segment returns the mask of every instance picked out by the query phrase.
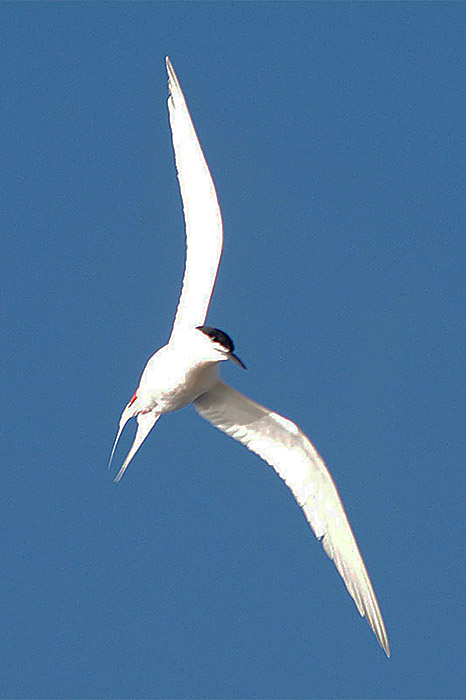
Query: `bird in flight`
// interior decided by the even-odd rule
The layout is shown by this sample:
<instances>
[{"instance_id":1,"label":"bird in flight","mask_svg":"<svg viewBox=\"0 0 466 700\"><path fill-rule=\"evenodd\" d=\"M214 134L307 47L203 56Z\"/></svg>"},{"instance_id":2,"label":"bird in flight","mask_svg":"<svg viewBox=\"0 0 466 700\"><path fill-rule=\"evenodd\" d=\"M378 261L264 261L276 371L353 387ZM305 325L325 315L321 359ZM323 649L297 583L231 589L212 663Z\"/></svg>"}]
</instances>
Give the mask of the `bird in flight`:
<instances>
[{"instance_id":1,"label":"bird in flight","mask_svg":"<svg viewBox=\"0 0 466 700\"><path fill-rule=\"evenodd\" d=\"M119 481L142 443L161 416L192 403L199 414L216 427L241 443L272 466L289 487L328 556L333 560L361 616L365 616L380 645L388 657L390 652L386 629L373 588L334 482L325 464L305 434L291 421L251 400L227 385L220 378L219 363L230 360L242 368L246 367L235 353L232 339L222 330L204 325L215 282L223 245L222 219L214 184L195 131L181 87L169 57L166 61L169 91L168 107L176 165L185 218L187 251L182 289L171 335L167 344L152 355L145 366L137 389L122 413L110 460L111 464L117 443L126 424L131 418L137 418L137 431L132 445L115 479Z\"/></svg>"}]
</instances>

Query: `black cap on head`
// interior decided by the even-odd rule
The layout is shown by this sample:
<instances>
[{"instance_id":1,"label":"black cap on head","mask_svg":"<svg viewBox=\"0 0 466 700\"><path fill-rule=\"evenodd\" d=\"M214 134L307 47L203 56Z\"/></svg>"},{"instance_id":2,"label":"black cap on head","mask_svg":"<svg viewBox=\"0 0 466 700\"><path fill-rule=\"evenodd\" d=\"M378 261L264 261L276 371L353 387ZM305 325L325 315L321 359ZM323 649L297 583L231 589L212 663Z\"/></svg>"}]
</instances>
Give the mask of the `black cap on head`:
<instances>
[{"instance_id":1,"label":"black cap on head","mask_svg":"<svg viewBox=\"0 0 466 700\"><path fill-rule=\"evenodd\" d=\"M219 329L207 326L200 326L196 328L201 331L206 335L210 337L213 341L219 344L223 347L229 352L234 352L234 344L230 337L225 333Z\"/></svg>"},{"instance_id":2,"label":"black cap on head","mask_svg":"<svg viewBox=\"0 0 466 700\"><path fill-rule=\"evenodd\" d=\"M199 326L196 328L209 337L215 342L222 346L228 354L230 359L241 367L246 369L246 367L242 361L234 354L234 344L231 338L224 332L217 328L206 326Z\"/></svg>"}]
</instances>

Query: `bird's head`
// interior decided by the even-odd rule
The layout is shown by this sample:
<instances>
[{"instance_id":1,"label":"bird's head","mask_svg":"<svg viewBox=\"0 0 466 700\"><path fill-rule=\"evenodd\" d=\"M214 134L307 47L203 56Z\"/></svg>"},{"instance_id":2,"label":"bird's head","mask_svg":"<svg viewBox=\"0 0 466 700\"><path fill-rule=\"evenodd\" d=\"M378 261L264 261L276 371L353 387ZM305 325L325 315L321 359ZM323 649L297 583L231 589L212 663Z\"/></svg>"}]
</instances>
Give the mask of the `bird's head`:
<instances>
[{"instance_id":1,"label":"bird's head","mask_svg":"<svg viewBox=\"0 0 466 700\"><path fill-rule=\"evenodd\" d=\"M224 332L216 328L205 326L200 326L195 329L202 334L202 338L203 348L206 353L206 359L213 361L222 361L229 360L246 370L244 363L234 354L234 344L230 337Z\"/></svg>"}]
</instances>

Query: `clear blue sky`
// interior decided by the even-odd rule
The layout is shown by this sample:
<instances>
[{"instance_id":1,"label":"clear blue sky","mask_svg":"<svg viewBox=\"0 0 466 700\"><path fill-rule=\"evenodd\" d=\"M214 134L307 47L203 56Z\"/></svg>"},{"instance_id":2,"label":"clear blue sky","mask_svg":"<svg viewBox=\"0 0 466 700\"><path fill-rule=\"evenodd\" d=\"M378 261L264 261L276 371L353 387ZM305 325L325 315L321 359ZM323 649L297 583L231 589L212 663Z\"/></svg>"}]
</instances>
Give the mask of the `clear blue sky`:
<instances>
[{"instance_id":1,"label":"clear blue sky","mask_svg":"<svg viewBox=\"0 0 466 700\"><path fill-rule=\"evenodd\" d=\"M2 85L1 154L2 309L1 550L1 698L464 698L464 471L464 336L466 4L460 3L173 3L4 3L0 4ZM106 467L120 412L134 391L145 361L168 337L179 292L184 260L184 230L167 117L164 55L169 54L177 69L217 186L225 223L225 248L208 322L229 332L249 370L225 367L224 378L243 392L298 422L319 449L335 477L379 597L394 654L387 661L283 483L258 458L202 421L191 407L160 420L118 487ZM121 461L133 435L128 427L116 459Z\"/></svg>"}]
</instances>

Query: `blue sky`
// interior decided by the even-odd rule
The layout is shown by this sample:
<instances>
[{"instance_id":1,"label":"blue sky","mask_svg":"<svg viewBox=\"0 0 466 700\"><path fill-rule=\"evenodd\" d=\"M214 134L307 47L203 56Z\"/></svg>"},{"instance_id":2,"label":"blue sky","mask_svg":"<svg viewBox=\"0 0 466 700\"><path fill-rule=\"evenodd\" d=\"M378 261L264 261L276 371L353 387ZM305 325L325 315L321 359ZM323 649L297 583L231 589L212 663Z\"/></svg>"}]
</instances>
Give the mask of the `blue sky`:
<instances>
[{"instance_id":1,"label":"blue sky","mask_svg":"<svg viewBox=\"0 0 466 700\"><path fill-rule=\"evenodd\" d=\"M461 3L172 3L2 3L1 229L2 233L2 451L1 698L456 698L464 696L464 312L466 7ZM164 55L169 54L177 69L217 186L225 224L224 254L208 321L231 334L249 372L225 366L224 378L240 390L296 421L319 449L334 475L376 589L390 636L393 657L387 661L283 483L259 459L200 419L191 407L160 420L117 487L106 467L120 412L134 391L146 359L168 338L179 292L184 262L184 230L167 118ZM128 428L116 457L122 460L135 428Z\"/></svg>"}]
</instances>

